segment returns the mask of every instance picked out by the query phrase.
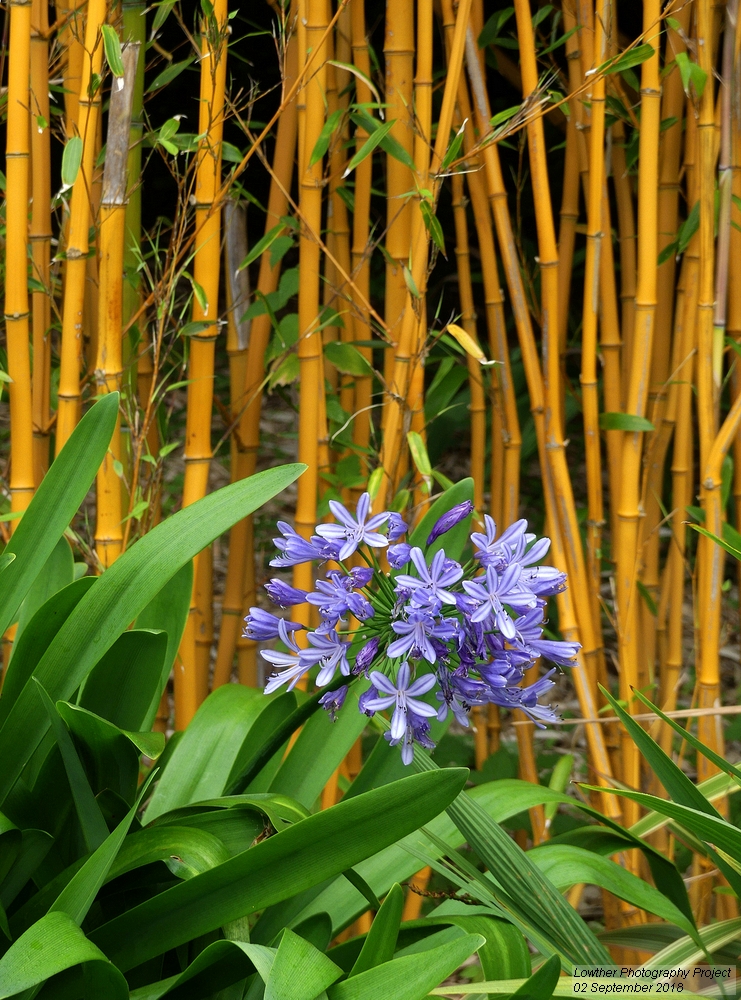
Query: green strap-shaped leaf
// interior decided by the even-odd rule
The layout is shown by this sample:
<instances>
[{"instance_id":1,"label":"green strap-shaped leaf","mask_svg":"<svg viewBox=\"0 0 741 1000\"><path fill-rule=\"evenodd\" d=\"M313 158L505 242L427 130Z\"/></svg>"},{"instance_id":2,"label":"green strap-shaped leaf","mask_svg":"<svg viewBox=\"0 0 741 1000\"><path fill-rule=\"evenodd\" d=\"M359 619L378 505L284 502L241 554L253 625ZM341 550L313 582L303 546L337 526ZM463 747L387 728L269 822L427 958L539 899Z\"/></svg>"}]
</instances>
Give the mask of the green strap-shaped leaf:
<instances>
[{"instance_id":1,"label":"green strap-shaped leaf","mask_svg":"<svg viewBox=\"0 0 741 1000\"><path fill-rule=\"evenodd\" d=\"M197 957L182 973L131 991L129 1000L159 1000L173 994L180 999L186 998L210 997L257 972L263 982L267 982L275 957L275 949L236 940L220 940L204 948Z\"/></svg>"},{"instance_id":2,"label":"green strap-shaped leaf","mask_svg":"<svg viewBox=\"0 0 741 1000\"><path fill-rule=\"evenodd\" d=\"M114 392L100 398L83 417L40 485L4 551L18 557L3 571L3 586L0 592L0 633L4 633L13 620L23 600L85 497L106 452L115 426L118 409L118 393Z\"/></svg>"},{"instance_id":3,"label":"green strap-shaped leaf","mask_svg":"<svg viewBox=\"0 0 741 1000\"><path fill-rule=\"evenodd\" d=\"M18 894L22 890L43 860L53 844L53 837L44 830L26 829L22 831L22 842L20 850L11 870L0 885L0 905L8 909Z\"/></svg>"},{"instance_id":4,"label":"green strap-shaped leaf","mask_svg":"<svg viewBox=\"0 0 741 1000\"><path fill-rule=\"evenodd\" d=\"M398 782L327 809L262 842L215 869L184 882L135 907L92 932L91 938L124 971L176 946L329 879L382 849L439 813L460 790L468 771L453 768L427 775L413 775Z\"/></svg>"},{"instance_id":5,"label":"green strap-shaped leaf","mask_svg":"<svg viewBox=\"0 0 741 1000\"><path fill-rule=\"evenodd\" d=\"M443 946L415 954L401 957L373 968L363 973L329 988L327 992L329 1000L387 1000L392 997L396 1000L424 1000L430 991L449 976L485 942L480 935L465 935Z\"/></svg>"},{"instance_id":6,"label":"green strap-shaped leaf","mask_svg":"<svg viewBox=\"0 0 741 1000\"><path fill-rule=\"evenodd\" d=\"M350 978L391 960L394 954L400 926L404 902L404 895L400 885L396 882L391 888L375 917L366 938L361 951L349 974Z\"/></svg>"},{"instance_id":7,"label":"green strap-shaped leaf","mask_svg":"<svg viewBox=\"0 0 741 1000\"><path fill-rule=\"evenodd\" d=\"M83 933L72 919L64 912L52 912L32 925L9 949L0 960L0 1000L15 996L23 991L39 986L54 975L82 964L94 963L99 966L98 995L109 1000L128 1000L129 992L124 976Z\"/></svg>"},{"instance_id":8,"label":"green strap-shaped leaf","mask_svg":"<svg viewBox=\"0 0 741 1000\"><path fill-rule=\"evenodd\" d=\"M173 575L201 549L294 481L305 467L301 465L289 465L265 471L225 487L184 509L158 525L124 553L102 576L74 610L37 666L35 675L53 700L68 700L95 664ZM0 803L4 800L48 728L49 721L30 685L26 684L10 711L0 732L0 759L4 760L0 779ZM13 538L20 533L28 517L27 512Z\"/></svg>"},{"instance_id":9,"label":"green strap-shaped leaf","mask_svg":"<svg viewBox=\"0 0 741 1000\"><path fill-rule=\"evenodd\" d=\"M553 994L560 975L560 963L558 957L553 955L512 995L516 997L525 997L529 1000L550 1000Z\"/></svg>"},{"instance_id":10,"label":"green strap-shaped leaf","mask_svg":"<svg viewBox=\"0 0 741 1000\"><path fill-rule=\"evenodd\" d=\"M40 607L56 593L74 581L74 561L71 548L66 538L62 536L57 543L42 570L31 587L20 609L15 645L29 623Z\"/></svg>"},{"instance_id":11,"label":"green strap-shaped leaf","mask_svg":"<svg viewBox=\"0 0 741 1000\"><path fill-rule=\"evenodd\" d=\"M314 1000L342 975L342 970L324 954L307 941L294 933L289 929L285 929L265 985L264 1000L287 1000Z\"/></svg>"}]
</instances>

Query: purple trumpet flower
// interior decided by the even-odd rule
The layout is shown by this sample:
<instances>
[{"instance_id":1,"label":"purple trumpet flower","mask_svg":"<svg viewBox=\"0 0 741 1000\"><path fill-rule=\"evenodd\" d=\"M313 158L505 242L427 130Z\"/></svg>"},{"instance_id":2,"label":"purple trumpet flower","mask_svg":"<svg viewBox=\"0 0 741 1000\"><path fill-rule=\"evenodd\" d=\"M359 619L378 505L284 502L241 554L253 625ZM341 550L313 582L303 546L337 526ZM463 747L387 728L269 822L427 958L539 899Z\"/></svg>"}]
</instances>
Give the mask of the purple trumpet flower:
<instances>
[{"instance_id":1,"label":"purple trumpet flower","mask_svg":"<svg viewBox=\"0 0 741 1000\"><path fill-rule=\"evenodd\" d=\"M294 631L304 629L303 625L292 622L288 622L260 608L252 607L249 614L245 619L247 623L243 632L243 637L258 641L265 641L278 638L280 622L284 621L287 631Z\"/></svg>"},{"instance_id":2,"label":"purple trumpet flower","mask_svg":"<svg viewBox=\"0 0 741 1000\"><path fill-rule=\"evenodd\" d=\"M454 506L439 518L433 527L427 539L427 546L431 545L435 541L443 534L447 532L466 518L473 512L474 508L473 504L469 499Z\"/></svg>"},{"instance_id":3,"label":"purple trumpet flower","mask_svg":"<svg viewBox=\"0 0 741 1000\"><path fill-rule=\"evenodd\" d=\"M456 594L447 589L463 577L463 568L453 560L448 560L443 550L438 551L434 556L428 569L424 554L420 548L414 547L411 551L411 560L417 570L419 577L402 574L396 578L397 591L402 587L412 591L422 591L432 597L436 597L444 603L456 605Z\"/></svg>"},{"instance_id":4,"label":"purple trumpet flower","mask_svg":"<svg viewBox=\"0 0 741 1000\"><path fill-rule=\"evenodd\" d=\"M373 578L373 569L369 567L355 567L350 570L350 576L352 580L352 586L359 589L367 586Z\"/></svg>"},{"instance_id":5,"label":"purple trumpet flower","mask_svg":"<svg viewBox=\"0 0 741 1000\"><path fill-rule=\"evenodd\" d=\"M262 657L274 666L280 668L280 673L272 674L265 686L265 693L270 694L285 683L289 684L286 690L292 690L303 675L308 671L310 664L303 664L300 659L301 651L292 635L290 635L285 620L279 619L279 638L288 648L290 652L271 650L261 650Z\"/></svg>"},{"instance_id":6,"label":"purple trumpet flower","mask_svg":"<svg viewBox=\"0 0 741 1000\"><path fill-rule=\"evenodd\" d=\"M350 675L350 667L347 656L351 643L340 638L333 628L323 635L318 632L309 632L307 638L312 648L300 650L300 661L306 669L320 663L321 668L316 680L317 686L321 687L325 686L331 682L338 667L342 675L346 676Z\"/></svg>"},{"instance_id":7,"label":"purple trumpet flower","mask_svg":"<svg viewBox=\"0 0 741 1000\"><path fill-rule=\"evenodd\" d=\"M293 587L277 578L273 578L265 585L265 589L271 601L278 606L284 608L305 603L307 599L307 595L305 591Z\"/></svg>"},{"instance_id":8,"label":"purple trumpet flower","mask_svg":"<svg viewBox=\"0 0 741 1000\"><path fill-rule=\"evenodd\" d=\"M488 515L484 515L485 533L474 532L471 536L474 545L478 550L475 554L475 558L479 560L482 567L486 568L491 566L501 572L512 560L514 554L523 542L528 522L522 518L506 529L498 539L495 521Z\"/></svg>"},{"instance_id":9,"label":"purple trumpet flower","mask_svg":"<svg viewBox=\"0 0 741 1000\"><path fill-rule=\"evenodd\" d=\"M387 556L390 566L395 569L399 569L406 565L410 560L411 556L411 545L402 542L389 546L387 552Z\"/></svg>"},{"instance_id":10,"label":"purple trumpet flower","mask_svg":"<svg viewBox=\"0 0 741 1000\"><path fill-rule=\"evenodd\" d=\"M527 612L515 620L515 627L517 631L517 638L528 651L534 659L541 656L563 667L573 667L575 657L581 647L579 643L543 639L542 634L544 614L543 608L539 607Z\"/></svg>"},{"instance_id":11,"label":"purple trumpet flower","mask_svg":"<svg viewBox=\"0 0 741 1000\"><path fill-rule=\"evenodd\" d=\"M408 525L397 512L388 512L388 527L387 536L389 542L395 542L406 534L408 530Z\"/></svg>"},{"instance_id":12,"label":"purple trumpet flower","mask_svg":"<svg viewBox=\"0 0 741 1000\"><path fill-rule=\"evenodd\" d=\"M371 703L376 701L380 693L372 686L361 694L358 700L358 705L359 711L369 717L373 717L375 714L375 709L369 707Z\"/></svg>"},{"instance_id":13,"label":"purple trumpet flower","mask_svg":"<svg viewBox=\"0 0 741 1000\"><path fill-rule=\"evenodd\" d=\"M343 706L348 690L348 685L344 685L332 691L328 691L319 699L319 703L330 716L332 722L336 721L336 715Z\"/></svg>"},{"instance_id":14,"label":"purple trumpet flower","mask_svg":"<svg viewBox=\"0 0 741 1000\"><path fill-rule=\"evenodd\" d=\"M414 744L416 743L427 749L434 749L436 745L429 737L430 725L426 718L420 716L410 710L406 716L406 726L402 735L395 738L390 731L384 732L384 738L392 747L401 744L401 755L403 764L407 766L412 762L414 755Z\"/></svg>"},{"instance_id":15,"label":"purple trumpet flower","mask_svg":"<svg viewBox=\"0 0 741 1000\"><path fill-rule=\"evenodd\" d=\"M284 537L272 540L281 554L270 561L269 565L277 568L288 567L311 561L325 558L320 548L312 541L308 541L301 536L286 522L278 521L276 526Z\"/></svg>"},{"instance_id":16,"label":"purple trumpet flower","mask_svg":"<svg viewBox=\"0 0 741 1000\"><path fill-rule=\"evenodd\" d=\"M392 630L401 637L389 645L387 652L388 656L393 658L407 654L413 659L425 658L430 664L435 663L438 657L430 638L449 640L456 635L456 623L449 619L443 619L438 624L429 612L421 608L412 608L406 621L393 621Z\"/></svg>"},{"instance_id":17,"label":"purple trumpet flower","mask_svg":"<svg viewBox=\"0 0 741 1000\"><path fill-rule=\"evenodd\" d=\"M505 603L517 610L526 610L537 603L537 597L521 589L518 585L522 567L517 563L512 563L500 574L491 566L487 566L485 577L478 577L471 581L464 581L463 586L467 594L479 602L479 606L471 616L471 622L482 622L492 616L497 628L507 640L513 640L517 634L514 625L509 614L504 607Z\"/></svg>"},{"instance_id":18,"label":"purple trumpet flower","mask_svg":"<svg viewBox=\"0 0 741 1000\"><path fill-rule=\"evenodd\" d=\"M429 691L436 683L435 674L426 674L416 680L410 685L410 667L406 661L401 664L395 683L385 675L377 671L371 672L370 680L379 693L377 698L367 703L366 707L378 711L395 705L390 728L391 738L395 740L401 739L407 726L407 714L410 710L420 716L433 717L437 715L437 709L420 700L419 696Z\"/></svg>"},{"instance_id":19,"label":"purple trumpet flower","mask_svg":"<svg viewBox=\"0 0 741 1000\"><path fill-rule=\"evenodd\" d=\"M363 543L371 547L387 547L388 538L377 531L389 518L386 512L369 517L370 509L370 496L366 491L358 500L355 519L342 504L334 500L329 501L330 509L340 523L336 524L322 524L317 526L316 531L319 536L333 542L342 542L337 557L340 562L346 559Z\"/></svg>"},{"instance_id":20,"label":"purple trumpet flower","mask_svg":"<svg viewBox=\"0 0 741 1000\"><path fill-rule=\"evenodd\" d=\"M363 595L354 592L352 578L338 571L330 571L327 575L328 579L324 581L316 581L317 590L307 594L306 599L309 603L318 606L325 623L333 626L350 610L360 621L374 616L373 607Z\"/></svg>"},{"instance_id":21,"label":"purple trumpet flower","mask_svg":"<svg viewBox=\"0 0 741 1000\"><path fill-rule=\"evenodd\" d=\"M355 676L362 673L367 673L368 669L372 664L377 654L381 640L378 636L374 636L362 647L356 656L355 663L352 672Z\"/></svg>"}]
</instances>

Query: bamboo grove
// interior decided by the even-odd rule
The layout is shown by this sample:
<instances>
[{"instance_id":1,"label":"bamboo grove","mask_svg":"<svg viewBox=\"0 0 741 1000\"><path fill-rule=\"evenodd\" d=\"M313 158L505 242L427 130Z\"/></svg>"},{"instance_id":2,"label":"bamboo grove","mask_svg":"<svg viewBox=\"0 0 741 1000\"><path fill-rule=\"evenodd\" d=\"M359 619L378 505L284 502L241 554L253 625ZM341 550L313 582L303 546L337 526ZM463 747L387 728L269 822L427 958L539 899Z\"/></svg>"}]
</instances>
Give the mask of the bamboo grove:
<instances>
[{"instance_id":1,"label":"bamboo grove","mask_svg":"<svg viewBox=\"0 0 741 1000\"><path fill-rule=\"evenodd\" d=\"M356 0L271 0L271 28L260 39L261 59L280 68L261 124L260 63L247 69L232 53L244 24L223 0L202 0L198 13L170 0L146 8L139 2L7 0L3 391L9 410L4 532L11 532L49 466L93 398L122 390L119 428L99 473L90 524L75 536L80 555L100 573L158 519L168 469L183 469L181 503L188 506L208 493L213 464L226 456L233 481L271 460L260 437L265 398L284 400L306 473L298 482L294 525L308 536L333 495L353 502L367 485L375 504L418 517L445 476L431 466L426 446L430 398L446 373L459 370L468 411L464 451L478 510L505 526L532 509L531 481L521 480L523 441L534 436L544 519L554 565L569 572L570 588L555 600L559 632L583 646L573 675L595 784L653 788L634 743L600 718L605 686L637 713L636 688L671 712L683 690L700 711L698 737L722 753L720 654L726 583L726 548L737 548L741 511L741 32L736 1L516 0L513 7L476 0L401 0L384 5ZM229 534L227 576L215 589L211 549L196 559L191 611L174 677L175 726L184 728L212 685L258 682L256 651L240 626L268 574L249 518ZM201 82L190 134L179 116L157 118L156 101L186 71ZM150 173L165 164L175 197L149 230L142 223ZM476 746L479 764L498 746L501 720L477 714ZM186 396L182 443L168 440L165 413L175 390ZM538 781L531 726L518 725L521 775ZM600 808L630 824L638 819L636 804L603 795ZM182 32L187 56L174 58L159 41L173 26ZM456 306L450 316L439 309L440 268ZM310 567L298 566L293 584L311 590ZM498 97L505 83L518 99L504 110ZM266 197L260 205L250 188L258 171ZM228 394L216 391L219 366L228 371ZM544 837L543 815L533 810L534 838Z\"/></svg>"}]
</instances>

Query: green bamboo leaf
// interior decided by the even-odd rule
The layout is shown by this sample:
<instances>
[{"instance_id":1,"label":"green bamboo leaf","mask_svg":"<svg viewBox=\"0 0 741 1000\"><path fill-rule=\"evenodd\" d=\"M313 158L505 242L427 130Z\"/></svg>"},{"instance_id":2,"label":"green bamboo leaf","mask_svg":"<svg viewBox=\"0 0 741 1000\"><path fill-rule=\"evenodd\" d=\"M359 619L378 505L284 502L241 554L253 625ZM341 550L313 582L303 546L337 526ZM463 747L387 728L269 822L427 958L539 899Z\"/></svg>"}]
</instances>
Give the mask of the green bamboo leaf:
<instances>
[{"instance_id":1,"label":"green bamboo leaf","mask_svg":"<svg viewBox=\"0 0 741 1000\"><path fill-rule=\"evenodd\" d=\"M687 96L691 96L691 86L694 86L695 93L698 99L701 98L707 81L707 74L697 63L690 60L686 52L676 53L675 60L676 64L680 72L683 88Z\"/></svg>"},{"instance_id":2,"label":"green bamboo leaf","mask_svg":"<svg viewBox=\"0 0 741 1000\"><path fill-rule=\"evenodd\" d=\"M442 161L440 171L442 173L446 172L455 159L457 158L463 142L465 131L465 127L466 121L460 127L449 146Z\"/></svg>"},{"instance_id":3,"label":"green bamboo leaf","mask_svg":"<svg viewBox=\"0 0 741 1000\"><path fill-rule=\"evenodd\" d=\"M343 179L349 175L361 163L386 139L391 129L396 122L396 118L379 126L377 126L359 150L355 153L343 174Z\"/></svg>"},{"instance_id":4,"label":"green bamboo leaf","mask_svg":"<svg viewBox=\"0 0 741 1000\"><path fill-rule=\"evenodd\" d=\"M146 92L151 93L166 86L179 76L185 70L193 64L194 58L189 58L179 62L173 62L162 71L149 86Z\"/></svg>"},{"instance_id":5,"label":"green bamboo leaf","mask_svg":"<svg viewBox=\"0 0 741 1000\"><path fill-rule=\"evenodd\" d=\"M344 113L344 109L340 108L331 113L328 117L324 125L316 142L310 158L309 166L312 167L320 160L324 157L328 149L331 138L337 127Z\"/></svg>"},{"instance_id":6,"label":"green bamboo leaf","mask_svg":"<svg viewBox=\"0 0 741 1000\"><path fill-rule=\"evenodd\" d=\"M371 926L360 953L351 970L348 979L358 975L372 968L392 960L395 951L404 903L404 895L400 885L396 882L389 891Z\"/></svg>"},{"instance_id":7,"label":"green bamboo leaf","mask_svg":"<svg viewBox=\"0 0 741 1000\"><path fill-rule=\"evenodd\" d=\"M99 398L81 420L44 478L5 549L17 557L3 572L3 586L0 590L0 633L4 632L12 622L22 602L86 495L109 445L117 417L119 395L114 392Z\"/></svg>"},{"instance_id":8,"label":"green bamboo leaf","mask_svg":"<svg viewBox=\"0 0 741 1000\"><path fill-rule=\"evenodd\" d=\"M74 136L66 142L63 153L61 169L62 189L64 191L72 187L76 182L82 160L83 144L82 138L78 136Z\"/></svg>"},{"instance_id":9,"label":"green bamboo leaf","mask_svg":"<svg viewBox=\"0 0 741 1000\"><path fill-rule=\"evenodd\" d=\"M258 241L252 248L239 266L238 270L242 270L247 267L261 256L283 232L286 227L281 223L275 226Z\"/></svg>"},{"instance_id":10,"label":"green bamboo leaf","mask_svg":"<svg viewBox=\"0 0 741 1000\"><path fill-rule=\"evenodd\" d=\"M373 368L354 345L337 341L329 341L324 346L325 357L341 372L359 377L373 375Z\"/></svg>"},{"instance_id":11,"label":"green bamboo leaf","mask_svg":"<svg viewBox=\"0 0 741 1000\"><path fill-rule=\"evenodd\" d=\"M419 433L414 431L407 432L407 440L412 458L419 473L423 476L432 476L432 468L424 441Z\"/></svg>"},{"instance_id":12,"label":"green bamboo leaf","mask_svg":"<svg viewBox=\"0 0 741 1000\"><path fill-rule=\"evenodd\" d=\"M113 75L118 78L124 78L124 70L120 40L114 27L110 25L104 25L100 28L103 39L106 60Z\"/></svg>"},{"instance_id":13,"label":"green bamboo leaf","mask_svg":"<svg viewBox=\"0 0 741 1000\"><path fill-rule=\"evenodd\" d=\"M689 527L713 541L737 560L741 560L741 551L734 545L725 539L721 538L699 525L695 524L689 524Z\"/></svg>"},{"instance_id":14,"label":"green bamboo leaf","mask_svg":"<svg viewBox=\"0 0 741 1000\"><path fill-rule=\"evenodd\" d=\"M176 0L160 0L160 2L154 5L156 10L151 29L150 38L154 38L164 24L167 18L175 5Z\"/></svg>"},{"instance_id":15,"label":"green bamboo leaf","mask_svg":"<svg viewBox=\"0 0 741 1000\"><path fill-rule=\"evenodd\" d=\"M131 909L91 932L90 938L124 971L191 939L318 884L351 867L409 833L415 827L433 818L460 790L468 772L462 769L447 769L433 775L416 775L329 808L262 842L215 869L184 882ZM409 801L415 801L415 810L408 809Z\"/></svg>"},{"instance_id":16,"label":"green bamboo leaf","mask_svg":"<svg viewBox=\"0 0 741 1000\"><path fill-rule=\"evenodd\" d=\"M655 49L650 45L645 43L634 47L613 60L609 60L600 66L597 70L598 73L603 73L607 75L618 72L623 72L641 64L649 59L655 54Z\"/></svg>"},{"instance_id":17,"label":"green bamboo leaf","mask_svg":"<svg viewBox=\"0 0 741 1000\"><path fill-rule=\"evenodd\" d=\"M599 414L599 425L602 430L615 430L645 432L653 431L654 427L652 423L644 417L639 416L635 414L615 412L607 412Z\"/></svg>"},{"instance_id":18,"label":"green bamboo leaf","mask_svg":"<svg viewBox=\"0 0 741 1000\"><path fill-rule=\"evenodd\" d=\"M158 525L124 553L98 580L73 611L36 667L35 675L54 700L68 700L96 663L169 580L205 546L294 481L305 468L301 464L270 469L225 487L184 509ZM0 733L0 758L4 763L0 779L0 802L4 800L49 727L49 722L28 682L10 709ZM50 471L10 543L17 537L28 520L29 511L51 475Z\"/></svg>"},{"instance_id":19,"label":"green bamboo leaf","mask_svg":"<svg viewBox=\"0 0 741 1000\"><path fill-rule=\"evenodd\" d=\"M15 996L23 991L36 988L53 976L79 965L85 965L88 973L87 984L93 991L88 995L104 997L108 1000L128 1000L129 994L127 983L122 974L84 934L73 920L64 912L53 912L44 916L15 941L0 960L0 1000Z\"/></svg>"}]
</instances>

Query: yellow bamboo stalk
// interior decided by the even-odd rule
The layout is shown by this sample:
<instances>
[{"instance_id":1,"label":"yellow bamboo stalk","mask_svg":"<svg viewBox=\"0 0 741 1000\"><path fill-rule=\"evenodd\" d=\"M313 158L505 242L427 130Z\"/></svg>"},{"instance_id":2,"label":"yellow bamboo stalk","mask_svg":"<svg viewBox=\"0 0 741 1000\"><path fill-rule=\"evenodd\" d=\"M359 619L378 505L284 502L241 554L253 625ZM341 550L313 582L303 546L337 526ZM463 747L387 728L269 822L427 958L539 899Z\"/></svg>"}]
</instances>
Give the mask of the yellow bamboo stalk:
<instances>
[{"instance_id":1,"label":"yellow bamboo stalk","mask_svg":"<svg viewBox=\"0 0 741 1000\"><path fill-rule=\"evenodd\" d=\"M384 42L385 72L385 113L388 119L396 122L390 133L411 158L413 151L413 84L415 47L414 32L414 8L411 2L400 3L388 2L386 6L386 20ZM409 264L409 255L412 244L412 217L408 194L414 188L414 179L410 170L389 154L386 163L387 182L386 201L387 208L385 245L387 252L384 317L392 342L396 343L400 336L400 323L407 297L407 289L402 268ZM395 363L394 350L385 351L384 367L386 380L391 378ZM386 420L387 408L383 413Z\"/></svg>"},{"instance_id":2,"label":"yellow bamboo stalk","mask_svg":"<svg viewBox=\"0 0 741 1000\"><path fill-rule=\"evenodd\" d=\"M737 58L734 65L732 107L734 112L731 118L732 130L731 153L732 189L734 197L731 207L730 258L727 327L728 337L738 343L741 343L741 275L740 271L741 253L741 210L737 199L741 198L741 126L736 109L741 106L741 62ZM741 435L737 435L733 445L733 466L734 470L733 489L735 524L741 525ZM732 369L732 399L741 394L741 370L737 362ZM741 582L741 562L738 564L738 577ZM737 33L741 28L741 19L737 19Z\"/></svg>"},{"instance_id":3,"label":"yellow bamboo stalk","mask_svg":"<svg viewBox=\"0 0 741 1000\"><path fill-rule=\"evenodd\" d=\"M51 211L50 114L48 76L49 44L45 34L48 29L48 6L41 0L32 0L30 55L31 92L30 96L32 168L31 172L32 210L29 234L33 264L33 276L44 288L32 291L32 333L33 353L32 396L34 448L34 481L38 487L49 465L51 346L50 330L51 320Z\"/></svg>"},{"instance_id":4,"label":"yellow bamboo stalk","mask_svg":"<svg viewBox=\"0 0 741 1000\"><path fill-rule=\"evenodd\" d=\"M94 170L96 141L101 101L101 86L92 91L93 82L100 79L103 51L100 29L105 22L106 0L90 0L87 10L85 48L78 104L78 120L76 126L83 143L82 160L72 191L66 254L66 268L63 307L59 389L56 434L56 455L60 452L79 420L81 404L80 371L83 355L82 342L91 209L90 196Z\"/></svg>"},{"instance_id":5,"label":"yellow bamboo stalk","mask_svg":"<svg viewBox=\"0 0 741 1000\"><path fill-rule=\"evenodd\" d=\"M58 16L64 19L58 35L59 41L64 50L63 71L65 114L65 130L68 139L74 135L78 120L78 105L83 73L83 63L85 56L85 47L83 43L85 28L85 0L63 0L55 5Z\"/></svg>"},{"instance_id":6,"label":"yellow bamboo stalk","mask_svg":"<svg viewBox=\"0 0 741 1000\"><path fill-rule=\"evenodd\" d=\"M654 54L642 64L641 89L641 108L638 237L638 282L636 294L635 325L626 411L642 417L646 414L649 369L655 319L657 272L657 211L658 161L661 112L659 62L660 1L646 0L643 13L644 40L655 48ZM622 479L618 513L619 523L616 592L621 697L633 708L631 691L638 683L639 645L636 584L639 554L637 547L639 535L642 432L625 432L623 439ZM622 733L622 780L634 789L640 786L640 758L636 747L624 729ZM625 823L630 824L638 819L638 806L626 799L623 812Z\"/></svg>"},{"instance_id":7,"label":"yellow bamboo stalk","mask_svg":"<svg viewBox=\"0 0 741 1000\"><path fill-rule=\"evenodd\" d=\"M321 433L320 400L324 395L321 332L317 329L320 306L321 251L316 236L321 231L322 213L322 160L310 165L310 158L323 127L327 84L326 63L326 42L320 46L311 77L306 87L306 107L301 174L299 178L300 206L303 222L300 235L299 262L301 277L298 308L299 316L298 356L300 364L298 458L309 467L299 481L296 510L296 530L305 537L310 537L316 525L316 512L319 481L318 444ZM306 0L306 52L314 51L325 33L329 18L327 0ZM312 585L312 565L307 563L294 567L294 586L309 591ZM299 619L308 626L308 606L300 606Z\"/></svg>"},{"instance_id":8,"label":"yellow bamboo stalk","mask_svg":"<svg viewBox=\"0 0 741 1000\"><path fill-rule=\"evenodd\" d=\"M633 201L632 183L627 171L625 148L626 137L624 125L621 121L616 121L612 128L613 139L612 150L614 191L616 198L620 264L620 287L622 344L621 357L622 381L620 411L624 408L627 397L627 389L632 368L632 348L635 326L637 263L637 249L635 215Z\"/></svg>"},{"instance_id":9,"label":"yellow bamboo stalk","mask_svg":"<svg viewBox=\"0 0 741 1000\"><path fill-rule=\"evenodd\" d=\"M369 340L371 333L369 314L365 303L369 301L370 280L369 228L372 169L372 157L367 157L355 170L354 209L352 223L352 271L355 285L351 290L353 309L352 323L355 340ZM360 450L367 450L370 442L371 419L372 377L368 375L357 378L355 384L355 418L353 424L353 445ZM357 69L369 79L371 71L368 44L365 29L365 13L363 4L351 3L350 8L352 51L352 60ZM360 78L356 78L356 97L358 103L368 103L371 99L370 89ZM361 148L368 137L365 130L358 128L355 133L357 147ZM358 349L368 362L372 363L372 348L364 347Z\"/></svg>"},{"instance_id":10,"label":"yellow bamboo stalk","mask_svg":"<svg viewBox=\"0 0 741 1000\"><path fill-rule=\"evenodd\" d=\"M428 238L420 213L416 213L413 219L413 238L411 254L411 282L416 290L415 296L409 290L398 342L396 346L394 371L389 386L391 399L387 409L387 419L380 458L382 477L374 504L376 508L383 508L387 502L390 485L395 481L402 449L401 442L404 418L403 406L409 382L409 370L418 318L418 311L423 303L426 290L428 257ZM463 61L468 17L472 0L461 0L458 9L435 144L431 164L432 171L440 165L447 147L453 120L454 108ZM440 182L436 176L433 182L433 202Z\"/></svg>"},{"instance_id":11,"label":"yellow bamboo stalk","mask_svg":"<svg viewBox=\"0 0 741 1000\"><path fill-rule=\"evenodd\" d=\"M551 540L551 560L553 565L566 569L567 563L555 507L556 501L552 486L546 447L544 412L545 408L543 379L523 287L507 203L507 199L496 144L488 143L482 149L489 200L496 228L523 359L538 443L540 461L544 484L548 529ZM580 705L589 705L591 714L584 710L584 718L596 717L596 705L584 666L586 658L594 655L594 648L586 648L585 637L577 626L574 606L573 587L557 598L561 631L567 640L581 640L585 648L578 658L573 677ZM490 130L491 113L472 34L467 34L467 64L472 90L477 126L483 138ZM591 763L598 783L609 785L611 768L600 726L589 726L586 731ZM603 795L602 807L610 816L620 816L620 808L611 795Z\"/></svg>"},{"instance_id":12,"label":"yellow bamboo stalk","mask_svg":"<svg viewBox=\"0 0 741 1000\"><path fill-rule=\"evenodd\" d=\"M12 510L22 512L27 508L34 493L34 465L32 395L29 342L28 257L29 141L29 81L31 38L31 3L9 0L10 31L8 55L7 126L6 141L6 234L5 315L8 374L12 380L8 386L11 428L10 453L10 489ZM18 521L10 523L15 528Z\"/></svg>"},{"instance_id":13,"label":"yellow bamboo stalk","mask_svg":"<svg viewBox=\"0 0 741 1000\"><path fill-rule=\"evenodd\" d=\"M201 138L197 156L195 195L196 203L195 218L196 234L193 279L202 290L203 302L194 294L192 313L194 322L205 322L210 325L191 339L189 350L183 507L191 504L206 495L211 456L211 418L213 398L214 352L216 340L220 269L220 212L215 200L220 187L226 63L227 0L215 0L211 17L202 29L199 121L198 128ZM176 729L185 728L205 696L208 682L207 667L203 652L208 627L209 591L203 592L198 556L195 561L193 591L188 619L180 649L180 661L175 672L175 707Z\"/></svg>"},{"instance_id":14,"label":"yellow bamboo stalk","mask_svg":"<svg viewBox=\"0 0 741 1000\"><path fill-rule=\"evenodd\" d=\"M100 267L99 272L100 288L98 325L99 333L95 373L98 395L121 390L123 370L122 335L123 284L129 138L134 85L139 51L139 44L127 44L122 47L123 75L120 88L115 81L111 92L101 204L99 238ZM114 465L121 462L120 417L96 479L97 495L95 541L98 560L104 569L110 566L121 553L123 536L122 523L123 516L121 482Z\"/></svg>"}]
</instances>

